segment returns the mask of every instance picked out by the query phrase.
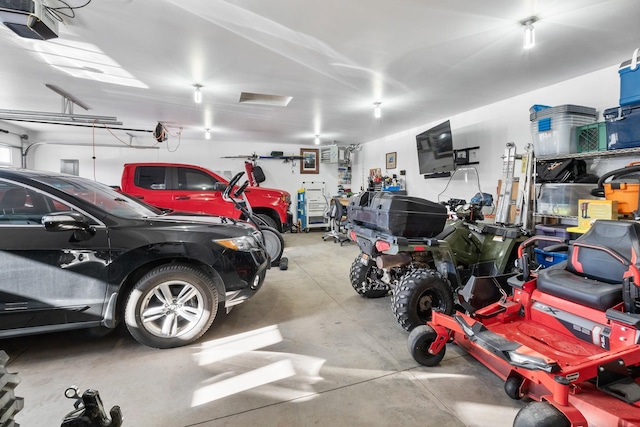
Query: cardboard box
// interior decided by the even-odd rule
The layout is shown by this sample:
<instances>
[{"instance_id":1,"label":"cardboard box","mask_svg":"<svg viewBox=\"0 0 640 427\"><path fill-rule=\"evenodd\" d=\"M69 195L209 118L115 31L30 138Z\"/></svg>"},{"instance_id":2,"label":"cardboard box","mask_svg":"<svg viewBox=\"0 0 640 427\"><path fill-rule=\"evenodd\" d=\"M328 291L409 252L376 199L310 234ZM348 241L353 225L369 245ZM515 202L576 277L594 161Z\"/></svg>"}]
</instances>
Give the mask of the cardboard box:
<instances>
[{"instance_id":1,"label":"cardboard box","mask_svg":"<svg viewBox=\"0 0 640 427\"><path fill-rule=\"evenodd\" d=\"M517 208L516 203L518 195L519 185L519 178L515 177L512 183L511 194L511 199L509 202L509 206L508 223L514 223L517 213ZM496 190L498 195L495 203L496 207L500 206L500 197L502 186L502 180L500 179Z\"/></svg>"},{"instance_id":2,"label":"cardboard box","mask_svg":"<svg viewBox=\"0 0 640 427\"><path fill-rule=\"evenodd\" d=\"M599 219L618 220L618 210L617 201L613 200L600 200L580 199L578 202L578 226L567 228L567 232L584 233L589 230L594 221Z\"/></svg>"}]
</instances>

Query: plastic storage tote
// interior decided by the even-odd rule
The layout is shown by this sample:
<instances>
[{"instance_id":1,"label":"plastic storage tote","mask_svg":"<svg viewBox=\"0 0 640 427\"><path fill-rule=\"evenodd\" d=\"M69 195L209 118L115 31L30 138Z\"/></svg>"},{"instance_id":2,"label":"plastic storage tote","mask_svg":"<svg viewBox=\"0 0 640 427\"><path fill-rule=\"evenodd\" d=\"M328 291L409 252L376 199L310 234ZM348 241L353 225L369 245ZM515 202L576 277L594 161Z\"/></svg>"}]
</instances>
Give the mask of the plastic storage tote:
<instances>
[{"instance_id":1,"label":"plastic storage tote","mask_svg":"<svg viewBox=\"0 0 640 427\"><path fill-rule=\"evenodd\" d=\"M531 113L530 117L531 121L531 132L536 156L540 156L573 153L577 152L577 138L575 132L576 127L592 124L596 122L597 113L594 108L571 105L563 105L545 109Z\"/></svg>"},{"instance_id":2,"label":"plastic storage tote","mask_svg":"<svg viewBox=\"0 0 640 427\"><path fill-rule=\"evenodd\" d=\"M550 225L540 224L536 224L535 227L535 234L538 236L548 236L559 237L567 240L568 241L577 239L579 236L579 234L566 231L569 225L561 224L554 224ZM556 242L542 240L538 242L538 248L543 249L549 246L556 245Z\"/></svg>"},{"instance_id":3,"label":"plastic storage tote","mask_svg":"<svg viewBox=\"0 0 640 427\"><path fill-rule=\"evenodd\" d=\"M538 248L535 248L534 251L538 265L542 266L542 268L547 268L562 261L566 260L568 256L566 252L548 252Z\"/></svg>"},{"instance_id":4,"label":"plastic storage tote","mask_svg":"<svg viewBox=\"0 0 640 427\"><path fill-rule=\"evenodd\" d=\"M622 63L619 68L620 84L620 105L623 106L638 103L640 102L640 66L639 49L636 49L633 53L631 59Z\"/></svg>"},{"instance_id":5,"label":"plastic storage tote","mask_svg":"<svg viewBox=\"0 0 640 427\"><path fill-rule=\"evenodd\" d=\"M607 149L619 149L636 147L640 146L640 103L614 108L606 109L604 113L607 135Z\"/></svg>"},{"instance_id":6,"label":"plastic storage tote","mask_svg":"<svg viewBox=\"0 0 640 427\"><path fill-rule=\"evenodd\" d=\"M568 183L547 183L541 184L537 201L537 213L541 214L550 215L567 216L578 217L579 199L596 199L591 194L591 190L596 186L594 184Z\"/></svg>"}]
</instances>

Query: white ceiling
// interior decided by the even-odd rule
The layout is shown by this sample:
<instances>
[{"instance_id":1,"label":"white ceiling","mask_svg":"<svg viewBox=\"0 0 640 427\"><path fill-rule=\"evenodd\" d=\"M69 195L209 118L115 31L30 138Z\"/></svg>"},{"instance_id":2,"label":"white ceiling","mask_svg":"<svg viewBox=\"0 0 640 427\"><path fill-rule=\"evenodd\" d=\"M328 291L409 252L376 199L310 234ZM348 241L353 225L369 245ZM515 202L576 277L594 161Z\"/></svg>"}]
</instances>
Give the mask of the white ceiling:
<instances>
[{"instance_id":1,"label":"white ceiling","mask_svg":"<svg viewBox=\"0 0 640 427\"><path fill-rule=\"evenodd\" d=\"M312 144L314 135L319 134L323 142L361 143L384 136L622 62L640 43L640 0L541 0L537 1L485 0L436 1L432 0L94 0L63 25L58 39L36 42L18 37L0 25L0 109L62 112L61 97L44 86L48 83L62 88L92 108L87 112L75 106L74 113L114 116L127 128L152 130L159 120L168 124L170 131L182 127L182 137L204 139L204 128L213 130L212 140ZM287 107L247 105L238 103L241 91L293 97ZM536 14L536 48L524 51L523 28L519 21ZM94 80L113 76L125 70L138 87ZM193 84L202 84L203 104L193 103ZM373 102L382 102L382 120L373 118ZM66 0L72 6L82 5L87 0ZM25 128L42 129L31 123L17 123ZM106 57L90 52L97 47ZM105 66L109 59L116 62L110 69ZM89 78L73 77L80 72ZM49 5L61 5L55 0L50 0Z\"/></svg>"}]
</instances>

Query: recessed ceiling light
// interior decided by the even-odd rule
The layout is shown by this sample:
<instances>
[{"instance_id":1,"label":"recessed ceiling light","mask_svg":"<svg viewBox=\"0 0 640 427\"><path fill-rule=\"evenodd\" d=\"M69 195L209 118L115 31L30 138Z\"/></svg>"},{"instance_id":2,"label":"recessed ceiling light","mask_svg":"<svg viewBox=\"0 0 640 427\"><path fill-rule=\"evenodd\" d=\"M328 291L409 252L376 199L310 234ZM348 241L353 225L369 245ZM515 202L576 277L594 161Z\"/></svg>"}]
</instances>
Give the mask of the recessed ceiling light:
<instances>
[{"instance_id":1,"label":"recessed ceiling light","mask_svg":"<svg viewBox=\"0 0 640 427\"><path fill-rule=\"evenodd\" d=\"M242 92L240 96L239 103L246 104L262 105L273 106L279 106L286 107L293 97L289 96L284 96L264 94L251 93L247 92Z\"/></svg>"}]
</instances>

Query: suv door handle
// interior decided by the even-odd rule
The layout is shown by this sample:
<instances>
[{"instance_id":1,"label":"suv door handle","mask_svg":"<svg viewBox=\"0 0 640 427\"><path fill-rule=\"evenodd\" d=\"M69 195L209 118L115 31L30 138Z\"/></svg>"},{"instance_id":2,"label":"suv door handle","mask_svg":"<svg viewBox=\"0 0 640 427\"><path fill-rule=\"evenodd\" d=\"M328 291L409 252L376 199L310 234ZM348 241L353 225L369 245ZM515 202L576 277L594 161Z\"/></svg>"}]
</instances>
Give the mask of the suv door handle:
<instances>
[{"instance_id":1,"label":"suv door handle","mask_svg":"<svg viewBox=\"0 0 640 427\"><path fill-rule=\"evenodd\" d=\"M191 198L188 196L177 196L176 195L175 200L188 200Z\"/></svg>"}]
</instances>

